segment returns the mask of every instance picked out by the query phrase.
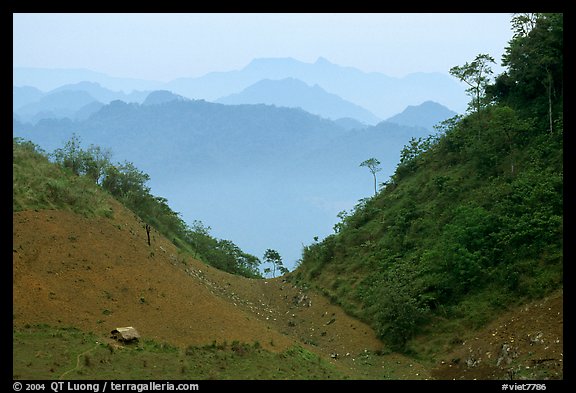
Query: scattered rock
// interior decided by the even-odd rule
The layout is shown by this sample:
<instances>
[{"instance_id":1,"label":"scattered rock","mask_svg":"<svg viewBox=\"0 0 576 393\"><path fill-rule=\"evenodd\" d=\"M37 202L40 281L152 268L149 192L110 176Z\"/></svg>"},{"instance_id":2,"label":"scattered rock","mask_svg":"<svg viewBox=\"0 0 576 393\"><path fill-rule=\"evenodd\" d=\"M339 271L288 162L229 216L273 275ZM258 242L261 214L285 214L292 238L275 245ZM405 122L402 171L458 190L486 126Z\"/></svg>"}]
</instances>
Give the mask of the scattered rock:
<instances>
[{"instance_id":1,"label":"scattered rock","mask_svg":"<svg viewBox=\"0 0 576 393\"><path fill-rule=\"evenodd\" d=\"M544 342L544 340L542 338L543 334L542 332L538 332L534 337L530 336L529 335L530 340L530 344L543 344Z\"/></svg>"},{"instance_id":2,"label":"scattered rock","mask_svg":"<svg viewBox=\"0 0 576 393\"><path fill-rule=\"evenodd\" d=\"M140 336L137 330L133 327L119 327L111 331L111 338L112 338L120 342L127 343L139 340Z\"/></svg>"},{"instance_id":3,"label":"scattered rock","mask_svg":"<svg viewBox=\"0 0 576 393\"><path fill-rule=\"evenodd\" d=\"M311 299L305 294L300 292L299 294L294 296L293 299L293 303L298 306L302 306L311 307L312 303L311 304Z\"/></svg>"},{"instance_id":4,"label":"scattered rock","mask_svg":"<svg viewBox=\"0 0 576 393\"><path fill-rule=\"evenodd\" d=\"M480 363L480 359L476 359L474 355L472 353L469 358L466 361L466 365L469 367L475 367Z\"/></svg>"},{"instance_id":5,"label":"scattered rock","mask_svg":"<svg viewBox=\"0 0 576 393\"><path fill-rule=\"evenodd\" d=\"M507 365L508 365L512 362L513 358L517 357L517 354L508 343L504 343L501 348L500 355L497 360L496 365L498 368L503 362Z\"/></svg>"}]
</instances>

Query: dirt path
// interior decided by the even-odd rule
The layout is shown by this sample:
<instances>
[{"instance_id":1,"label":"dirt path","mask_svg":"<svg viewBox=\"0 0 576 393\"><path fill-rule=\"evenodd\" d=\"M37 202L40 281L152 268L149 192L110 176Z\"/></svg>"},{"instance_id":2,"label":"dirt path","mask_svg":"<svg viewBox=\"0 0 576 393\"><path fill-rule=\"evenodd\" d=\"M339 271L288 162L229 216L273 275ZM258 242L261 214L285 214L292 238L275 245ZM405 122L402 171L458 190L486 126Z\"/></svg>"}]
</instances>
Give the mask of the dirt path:
<instances>
[{"instance_id":1,"label":"dirt path","mask_svg":"<svg viewBox=\"0 0 576 393\"><path fill-rule=\"evenodd\" d=\"M66 375L76 370L80 369L80 358L83 356L96 349L101 344L96 344L94 347L81 353L77 355L76 360L76 366L73 368L65 372L57 379L62 380L63 380Z\"/></svg>"}]
</instances>

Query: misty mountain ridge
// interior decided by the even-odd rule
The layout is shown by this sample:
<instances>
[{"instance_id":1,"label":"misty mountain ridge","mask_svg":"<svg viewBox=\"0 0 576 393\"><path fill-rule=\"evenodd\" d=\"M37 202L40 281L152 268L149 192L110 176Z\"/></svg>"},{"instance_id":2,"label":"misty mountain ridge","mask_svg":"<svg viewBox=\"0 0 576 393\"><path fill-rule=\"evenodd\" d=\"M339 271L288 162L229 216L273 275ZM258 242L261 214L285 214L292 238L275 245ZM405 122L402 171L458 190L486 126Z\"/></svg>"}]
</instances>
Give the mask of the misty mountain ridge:
<instances>
[{"instance_id":1,"label":"misty mountain ridge","mask_svg":"<svg viewBox=\"0 0 576 393\"><path fill-rule=\"evenodd\" d=\"M64 85L52 90L50 93L62 91L84 91L88 93L96 100L104 104L107 104L115 100L121 100L127 102L134 102L141 103L148 95L151 91L142 91L134 90L129 93L126 93L121 90L116 91L108 89L96 82L82 81L77 83Z\"/></svg>"},{"instance_id":2,"label":"misty mountain ridge","mask_svg":"<svg viewBox=\"0 0 576 393\"><path fill-rule=\"evenodd\" d=\"M367 73L355 68L337 65L323 58L319 58L315 63L306 63L290 58L263 58L252 60L247 66L240 70L225 72L213 72L197 78L179 78L166 84L168 89L191 98L202 98L213 101L246 88L263 79L277 80L291 77L300 80L309 85L318 85L327 91L364 108L381 118L387 118L401 111L408 105L429 100L437 102L461 112L465 111L466 94L461 84L448 74L419 72L407 75L401 78L391 77L381 73L373 72Z\"/></svg>"},{"instance_id":3,"label":"misty mountain ridge","mask_svg":"<svg viewBox=\"0 0 576 393\"><path fill-rule=\"evenodd\" d=\"M23 106L37 101L41 99L45 94L44 92L35 87L31 86L13 86L13 113L19 108Z\"/></svg>"},{"instance_id":4,"label":"misty mountain ridge","mask_svg":"<svg viewBox=\"0 0 576 393\"><path fill-rule=\"evenodd\" d=\"M248 87L239 93L220 98L215 102L226 104L269 104L287 107L300 107L306 111L331 120L348 117L367 124L375 124L381 120L369 111L326 91L318 85L311 86L295 78L285 78L278 80L264 79Z\"/></svg>"},{"instance_id":5,"label":"misty mountain ridge","mask_svg":"<svg viewBox=\"0 0 576 393\"><path fill-rule=\"evenodd\" d=\"M175 94L167 90L155 90L157 91L150 92L142 103L142 105L158 105L174 101L190 101L190 99L177 94Z\"/></svg>"},{"instance_id":6,"label":"misty mountain ridge","mask_svg":"<svg viewBox=\"0 0 576 393\"><path fill-rule=\"evenodd\" d=\"M162 82L134 78L114 77L101 72L85 69L59 68L21 67L13 67L13 86L33 86L42 91L50 91L64 85L75 84L85 81L95 82L108 89L116 91L128 92L129 93L135 90L153 90L161 88Z\"/></svg>"},{"instance_id":7,"label":"misty mountain ridge","mask_svg":"<svg viewBox=\"0 0 576 393\"><path fill-rule=\"evenodd\" d=\"M104 74L86 70L71 70L68 75L65 70L38 69L17 67L13 67L13 85L18 86L29 85L45 90L50 90L62 85L87 81L97 82L104 87L115 91L150 90L168 90L191 99L201 99L212 101L237 93L264 79L278 80L288 78L295 78L311 86L317 85L321 88L369 111L382 120L403 111L406 106L429 100L435 101L460 113L465 112L467 99L463 86L447 73L428 73L422 72L409 74L401 78L392 77L376 72L364 72L353 67L341 66L320 57L315 63L307 63L291 58L265 58L255 59L241 69L221 72L211 72L199 77L180 77L168 82L146 81L135 79L110 77Z\"/></svg>"},{"instance_id":8,"label":"misty mountain ridge","mask_svg":"<svg viewBox=\"0 0 576 393\"><path fill-rule=\"evenodd\" d=\"M435 125L442 121L457 115L457 113L436 102L430 101L426 101L419 105L410 105L400 113L387 119L386 122L397 123L395 124L410 126L421 127L431 131L433 130Z\"/></svg>"},{"instance_id":9,"label":"misty mountain ridge","mask_svg":"<svg viewBox=\"0 0 576 393\"><path fill-rule=\"evenodd\" d=\"M398 115L414 103L434 100L435 93L442 98L454 88L464 95L457 82L441 74L418 74L396 79L379 73L365 73L352 67L337 66L322 58L311 64L292 59L254 59L242 70L210 73L198 78L185 78L154 85L150 92L141 92L137 102L127 102L130 95L121 90L133 81L99 77L98 81L68 79L68 86L55 87L58 94L71 93L71 89L80 89L94 100L67 113L40 111L34 115L13 113L13 134L33 141L49 152L60 147L76 132L85 145L94 144L111 150L118 159L132 162L151 177L150 185L156 194L166 197L188 223L198 219L215 228L217 237L232 239L244 249L258 256L265 248L274 248L282 254L288 267L293 266L302 253L297 245L309 242L312 237L328 235L339 211L347 209L373 192L369 176L358 164L372 155L382 162L381 180L392 174L402 148L411 138L426 135L431 129L410 126L422 124L422 120L400 118L404 125L384 121L372 127L357 118L341 114L333 121L300 109L264 104L223 105L209 101L241 92L255 84L291 84L306 90L299 97L306 97L312 92L323 97L348 102L348 108L356 108L366 102L387 114L378 116L386 119ZM14 104L39 97L39 89L14 87ZM14 83L33 85L32 80L14 68ZM92 97L91 92L103 100L111 98L103 89L120 93L111 103L104 103ZM426 91L426 85L441 87ZM251 222L252 230L247 230L245 222ZM345 95L355 95L356 101ZM76 76L88 74L75 72Z\"/></svg>"},{"instance_id":10,"label":"misty mountain ridge","mask_svg":"<svg viewBox=\"0 0 576 393\"><path fill-rule=\"evenodd\" d=\"M119 91L113 91L103 87L99 83L84 81L76 83L60 86L48 92L44 92L32 86L13 86L13 111L22 121L35 123L42 119L55 119L59 118L84 119L98 110L104 105L116 100L121 100L127 102L142 102L150 93L146 91L134 91L129 94Z\"/></svg>"},{"instance_id":11,"label":"misty mountain ridge","mask_svg":"<svg viewBox=\"0 0 576 393\"><path fill-rule=\"evenodd\" d=\"M341 118L334 120L335 123L346 130L363 129L368 127L370 126L366 124L359 121L359 120L347 117L343 117L345 118Z\"/></svg>"},{"instance_id":12,"label":"misty mountain ridge","mask_svg":"<svg viewBox=\"0 0 576 393\"><path fill-rule=\"evenodd\" d=\"M88 92L80 91L59 91L44 95L37 101L24 105L16 110L16 114L24 121L32 122L34 123L39 120L45 118L68 118L75 119L75 113L87 105L96 101Z\"/></svg>"}]
</instances>

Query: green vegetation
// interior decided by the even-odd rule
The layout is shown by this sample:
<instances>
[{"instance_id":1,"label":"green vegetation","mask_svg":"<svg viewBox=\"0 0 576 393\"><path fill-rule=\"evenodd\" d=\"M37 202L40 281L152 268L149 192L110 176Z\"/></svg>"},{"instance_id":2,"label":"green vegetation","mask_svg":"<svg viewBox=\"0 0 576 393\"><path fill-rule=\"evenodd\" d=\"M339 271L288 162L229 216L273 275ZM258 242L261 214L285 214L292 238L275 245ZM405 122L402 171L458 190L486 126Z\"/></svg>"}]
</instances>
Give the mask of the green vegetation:
<instances>
[{"instance_id":1,"label":"green vegetation","mask_svg":"<svg viewBox=\"0 0 576 393\"><path fill-rule=\"evenodd\" d=\"M19 138L13 138L13 211L44 209L68 210L88 217L97 216L106 216L110 217L112 213L108 197L87 177L74 175L51 163L45 153L31 142L24 141Z\"/></svg>"},{"instance_id":2,"label":"green vegetation","mask_svg":"<svg viewBox=\"0 0 576 393\"><path fill-rule=\"evenodd\" d=\"M81 380L87 379L140 380L157 380L240 379L244 380L261 379L345 379L344 375L323 359L299 346L292 347L281 353L275 353L262 349L259 343L241 343L237 341L230 343L214 343L204 346L190 346L181 349L170 345L150 340L143 340L139 342L120 346L110 340L101 338L93 334L84 333L74 328L57 328L44 325L34 325L13 332L13 353L19 356L13 356L13 379L44 379L48 380L63 379Z\"/></svg>"},{"instance_id":3,"label":"green vegetation","mask_svg":"<svg viewBox=\"0 0 576 393\"><path fill-rule=\"evenodd\" d=\"M450 74L456 77L461 81L467 84L470 87L465 91L472 97L472 101L469 104L469 109L474 109L478 114L488 103L485 99L486 97L485 92L489 82L489 77L493 72L490 66L491 63L495 65L495 60L489 54L479 54L473 61L462 66L455 66L450 69Z\"/></svg>"},{"instance_id":4,"label":"green vegetation","mask_svg":"<svg viewBox=\"0 0 576 393\"><path fill-rule=\"evenodd\" d=\"M221 270L249 277L261 277L258 268L260 262L258 258L242 251L232 241L216 239L209 234L210 228L197 221L190 227L168 206L167 199L152 195L146 184L150 179L148 175L138 170L132 163L111 164L109 152L93 145L84 151L81 147L81 140L74 134L63 148L56 149L53 154L48 155L31 142L17 138L13 139L13 211L40 209L69 210L88 217L99 216L111 217L110 195L115 198L166 237L182 250Z\"/></svg>"},{"instance_id":5,"label":"green vegetation","mask_svg":"<svg viewBox=\"0 0 576 393\"><path fill-rule=\"evenodd\" d=\"M486 84L487 64L478 62L454 69L452 73L476 72L477 84L471 83L472 102L468 116L453 118L437 126L438 134L425 140L413 140L401 151L401 160L394 174L375 197L362 200L350 213L340 213L341 222L335 226L336 233L321 242L305 247L302 260L292 279L318 288L350 313L371 324L390 348L402 351L414 351L410 344L416 336L443 337L448 343L465 331L482 326L508 307L533 298L540 298L563 285L563 228L562 15L551 14L515 15L512 22L517 31L506 50L503 63L510 68L491 85ZM525 20L532 21L530 29L520 28ZM428 350L420 346L418 350L425 354ZM476 59L490 61L489 56Z\"/></svg>"},{"instance_id":6,"label":"green vegetation","mask_svg":"<svg viewBox=\"0 0 576 393\"><path fill-rule=\"evenodd\" d=\"M532 118L539 127L546 127L551 134L556 126L562 128L563 100L563 14L518 14L512 21L512 27L514 31L514 38L510 42L503 57L503 65L508 67L507 71L497 77L495 83L489 91L498 101L513 107L524 117Z\"/></svg>"},{"instance_id":7,"label":"green vegetation","mask_svg":"<svg viewBox=\"0 0 576 393\"><path fill-rule=\"evenodd\" d=\"M280 273L284 275L284 274L288 273L288 269L283 266L282 258L276 250L268 249L265 251L263 263L267 263L272 265L272 272L270 268L265 268L264 271L266 273L272 273L272 276L275 277L276 269L278 269Z\"/></svg>"},{"instance_id":8,"label":"green vegetation","mask_svg":"<svg viewBox=\"0 0 576 393\"><path fill-rule=\"evenodd\" d=\"M375 158L371 158L364 161L359 165L362 167L367 167L372 174L374 179L374 190L375 196L377 193L377 184L376 173L380 171L382 169L378 166L380 165L380 161Z\"/></svg>"}]
</instances>

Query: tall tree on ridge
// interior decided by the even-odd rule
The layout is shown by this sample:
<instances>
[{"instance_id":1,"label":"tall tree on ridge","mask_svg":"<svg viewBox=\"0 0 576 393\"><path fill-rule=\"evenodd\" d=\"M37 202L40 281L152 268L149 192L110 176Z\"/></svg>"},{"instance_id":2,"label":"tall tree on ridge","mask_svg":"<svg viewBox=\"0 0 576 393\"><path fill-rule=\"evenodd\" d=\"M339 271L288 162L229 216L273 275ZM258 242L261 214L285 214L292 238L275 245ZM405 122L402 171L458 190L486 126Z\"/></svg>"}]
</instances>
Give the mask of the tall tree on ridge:
<instances>
[{"instance_id":1,"label":"tall tree on ridge","mask_svg":"<svg viewBox=\"0 0 576 393\"><path fill-rule=\"evenodd\" d=\"M490 82L489 77L493 72L490 67L490 63L495 64L494 58L487 54L480 54L470 63L466 63L462 66L456 66L451 68L449 73L468 85L470 87L465 91L473 98L468 107L475 109L476 113L480 113L482 107L486 105L486 88Z\"/></svg>"},{"instance_id":2,"label":"tall tree on ridge","mask_svg":"<svg viewBox=\"0 0 576 393\"><path fill-rule=\"evenodd\" d=\"M380 161L375 158L371 158L364 161L359 165L362 167L367 167L370 171L372 174L374 178L374 188L375 196L377 193L377 186L376 173L382 170L379 166L380 165Z\"/></svg>"}]
</instances>

